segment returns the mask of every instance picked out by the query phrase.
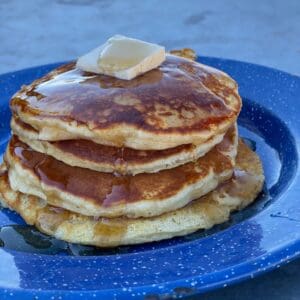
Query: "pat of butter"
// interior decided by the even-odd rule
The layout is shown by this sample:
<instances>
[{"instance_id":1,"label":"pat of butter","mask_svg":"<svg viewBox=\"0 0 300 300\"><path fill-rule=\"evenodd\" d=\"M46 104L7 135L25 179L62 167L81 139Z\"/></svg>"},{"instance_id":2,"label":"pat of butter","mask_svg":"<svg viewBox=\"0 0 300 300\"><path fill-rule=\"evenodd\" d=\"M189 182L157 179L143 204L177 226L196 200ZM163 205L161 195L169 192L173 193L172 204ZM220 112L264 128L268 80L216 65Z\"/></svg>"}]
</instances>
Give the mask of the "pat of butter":
<instances>
[{"instance_id":1,"label":"pat of butter","mask_svg":"<svg viewBox=\"0 0 300 300\"><path fill-rule=\"evenodd\" d=\"M119 35L115 35L104 44L96 48L78 59L76 65L80 69L90 72L107 75L126 80L131 80L139 75L158 67L165 59L165 48L158 45Z\"/></svg>"}]
</instances>

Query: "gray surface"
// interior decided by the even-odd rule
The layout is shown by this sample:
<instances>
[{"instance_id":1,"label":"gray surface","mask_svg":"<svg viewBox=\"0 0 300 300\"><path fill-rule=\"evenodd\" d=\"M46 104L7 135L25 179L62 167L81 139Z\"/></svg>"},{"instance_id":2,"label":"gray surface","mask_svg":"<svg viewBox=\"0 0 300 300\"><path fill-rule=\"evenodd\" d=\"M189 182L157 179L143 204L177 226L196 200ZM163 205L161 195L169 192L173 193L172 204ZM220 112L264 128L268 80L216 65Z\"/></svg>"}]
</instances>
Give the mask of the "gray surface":
<instances>
[{"instance_id":1,"label":"gray surface","mask_svg":"<svg viewBox=\"0 0 300 300\"><path fill-rule=\"evenodd\" d=\"M58 0L54 1L40 0L0 0L0 73L35 65L64 60L76 57L96 46L115 33L119 33L160 43L169 48L191 47L196 49L200 54L214 56L231 58L268 65L294 73L300 74L300 9L299 0L271 1L217 1L213 0L199 1L128 1Z\"/></svg>"},{"instance_id":2,"label":"gray surface","mask_svg":"<svg viewBox=\"0 0 300 300\"><path fill-rule=\"evenodd\" d=\"M232 58L266 65L300 75L300 0L270 1L212 1L128 1L58 0L54 1L38 0L16 0L8 1L0 0L0 73L11 71L27 67L75 58L101 43L111 35L119 33L163 44L169 49L185 47L192 47L202 55ZM201 298L210 300L221 299L265 299L284 300L300 299L300 261L298 260L273 272L240 284L203 295Z\"/></svg>"}]
</instances>

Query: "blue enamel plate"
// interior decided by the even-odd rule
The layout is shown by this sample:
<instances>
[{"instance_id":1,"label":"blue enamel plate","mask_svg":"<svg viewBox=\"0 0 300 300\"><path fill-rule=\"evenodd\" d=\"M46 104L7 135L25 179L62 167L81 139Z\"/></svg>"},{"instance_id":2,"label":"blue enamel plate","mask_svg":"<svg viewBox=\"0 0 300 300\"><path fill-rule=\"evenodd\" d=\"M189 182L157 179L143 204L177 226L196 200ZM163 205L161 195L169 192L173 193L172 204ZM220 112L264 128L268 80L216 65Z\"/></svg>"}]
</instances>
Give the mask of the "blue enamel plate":
<instances>
[{"instance_id":1,"label":"blue enamel plate","mask_svg":"<svg viewBox=\"0 0 300 300\"><path fill-rule=\"evenodd\" d=\"M262 159L266 178L264 189L255 203L243 211L233 214L230 221L206 231L200 231L185 237L159 242L127 247L119 247L112 249L98 249L91 247L74 245L53 239L26 225L20 216L6 209L0 210L0 299L43 299L80 299L126 299L133 297L140 299L156 299L183 296L203 292L228 285L261 274L295 258L300 254L300 173L299 169L300 125L300 78L280 71L252 64L222 59L202 57L200 61L229 73L239 83L239 90L243 100L243 108L239 120L240 134L259 155ZM24 84L28 84L59 65L53 64L0 75L0 154L2 155L10 135L9 123L11 115L9 108L9 98Z\"/></svg>"}]
</instances>

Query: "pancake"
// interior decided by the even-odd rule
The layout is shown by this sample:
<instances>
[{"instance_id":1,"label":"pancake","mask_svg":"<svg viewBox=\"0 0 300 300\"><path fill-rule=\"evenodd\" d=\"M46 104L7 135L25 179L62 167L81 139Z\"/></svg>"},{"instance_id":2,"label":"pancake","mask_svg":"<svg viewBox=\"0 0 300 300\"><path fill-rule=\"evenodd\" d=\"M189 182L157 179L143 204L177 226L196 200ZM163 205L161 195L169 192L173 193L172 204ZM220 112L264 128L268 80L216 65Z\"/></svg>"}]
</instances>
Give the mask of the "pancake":
<instances>
[{"instance_id":1,"label":"pancake","mask_svg":"<svg viewBox=\"0 0 300 300\"><path fill-rule=\"evenodd\" d=\"M22 142L14 135L9 144L4 158L9 170L9 177L11 186L14 190L39 197L45 200L50 204L64 208L84 215L95 216L115 217L124 215L128 217L147 217L161 214L168 211L174 210L185 205L189 202L211 191L221 182L231 177L234 165L237 148L237 130L236 126L229 129L221 143L217 145L204 156L195 161L170 169L161 171L157 173L144 173L133 176L121 176L117 174L96 172L85 168L73 167L57 160L50 156L37 152Z\"/></svg>"},{"instance_id":2,"label":"pancake","mask_svg":"<svg viewBox=\"0 0 300 300\"><path fill-rule=\"evenodd\" d=\"M34 225L43 232L60 239L76 243L107 247L129 244L134 244L160 240L188 234L201 229L208 229L214 225L228 220L231 212L245 207L253 201L261 190L264 179L261 163L257 155L240 141L238 150L237 161L233 177L224 183L212 192L196 200L183 208L156 217L135 219L121 218L110 219L89 217L74 213L48 205L44 200L14 191L10 188L6 172L0 176L0 195L3 199L3 204L18 212L28 224Z\"/></svg>"},{"instance_id":3,"label":"pancake","mask_svg":"<svg viewBox=\"0 0 300 300\"><path fill-rule=\"evenodd\" d=\"M37 130L39 140L53 141L71 139L80 139L91 140L98 144L144 150L161 150L176 147L183 144L191 144L200 145L214 136L224 133L236 120L241 108L241 100L237 90L237 83L226 74L218 70L184 58L171 55L167 55L166 61L159 67L129 81L102 75L85 72L75 68L74 62L58 68L27 86L23 86L13 97L11 101L11 109L17 117Z\"/></svg>"},{"instance_id":4,"label":"pancake","mask_svg":"<svg viewBox=\"0 0 300 300\"><path fill-rule=\"evenodd\" d=\"M51 156L71 166L91 169L100 172L106 172L111 173L116 172L123 175L130 174L134 175L141 173L155 173L161 170L173 168L191 161L193 161L204 155L216 145L222 141L224 134L215 135L207 141L199 145L188 144L169 149L161 150L138 150L127 148L119 148L110 146L100 145L88 140L67 140L50 142L41 140L38 140L38 132L32 127L16 118L12 118L11 125L14 134L23 142L30 146L34 150Z\"/></svg>"},{"instance_id":5,"label":"pancake","mask_svg":"<svg viewBox=\"0 0 300 300\"><path fill-rule=\"evenodd\" d=\"M193 60L194 62L197 58L197 55L195 51L193 49L187 48L184 48L180 49L176 49L169 51L170 54L182 57Z\"/></svg>"}]
</instances>

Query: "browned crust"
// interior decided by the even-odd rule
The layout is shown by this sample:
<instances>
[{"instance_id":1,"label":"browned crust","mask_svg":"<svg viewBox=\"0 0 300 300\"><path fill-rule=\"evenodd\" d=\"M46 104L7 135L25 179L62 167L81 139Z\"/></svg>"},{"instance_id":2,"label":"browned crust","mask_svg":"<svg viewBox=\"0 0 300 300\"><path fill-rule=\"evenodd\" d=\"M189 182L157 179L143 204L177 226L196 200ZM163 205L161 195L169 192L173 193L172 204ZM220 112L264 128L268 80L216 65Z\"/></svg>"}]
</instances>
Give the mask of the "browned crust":
<instances>
[{"instance_id":1,"label":"browned crust","mask_svg":"<svg viewBox=\"0 0 300 300\"><path fill-rule=\"evenodd\" d=\"M3 172L0 176L0 198L3 197L3 204L20 213L27 223L37 226L41 231L67 241L93 245L104 247L108 247L126 244L133 244L168 238L175 236L184 235L200 229L205 229L227 220L231 211L244 208L254 200L262 188L264 178L261 164L257 155L241 142L239 146L237 161L237 171L247 175L243 178L238 178L234 177L223 184L214 191L194 201L188 205L175 211L166 213L156 217L135 219L121 218L105 219L107 218L94 218L75 213L48 205L43 201L36 197L31 196L13 191L10 186L8 181L7 174L4 167L2 168ZM227 201L223 196L223 193L227 193L230 197ZM243 179L248 178L249 181Z\"/></svg>"},{"instance_id":2,"label":"browned crust","mask_svg":"<svg viewBox=\"0 0 300 300\"><path fill-rule=\"evenodd\" d=\"M136 130L150 134L150 137L158 142L162 135L177 138L184 135L207 134L207 131L225 131L236 119L241 107L241 101L237 91L237 85L230 77L221 72L186 59L169 55L167 59L160 67L129 81L122 80L107 76L88 73L76 69L73 63L62 66L28 86L24 86L11 100L11 108L14 113L38 129L55 120L59 120L58 124L65 123L76 128L84 127L100 136L105 133L114 132L110 142L118 146L125 144L128 132L124 133L121 129ZM178 140L172 142L174 147L180 144Z\"/></svg>"},{"instance_id":3,"label":"browned crust","mask_svg":"<svg viewBox=\"0 0 300 300\"><path fill-rule=\"evenodd\" d=\"M221 143L215 147L203 157L194 162L188 163L175 168L161 171L157 173L143 173L133 176L128 175L120 176L119 174L103 173L87 169L77 167L73 167L57 160L50 156L34 151L27 145L19 140L17 136L13 136L8 146L7 153L9 157L4 157L8 164L18 163L24 168L28 170L40 181L47 185L52 186L58 189L83 198L89 201L96 203L101 206L113 206L147 199L151 200L155 199L160 200L173 196L180 190L187 186L197 182L206 177L211 171L215 174L220 174L231 171L234 165L234 160L226 154L226 149L230 153L235 142L234 135L228 133Z\"/></svg>"}]
</instances>

